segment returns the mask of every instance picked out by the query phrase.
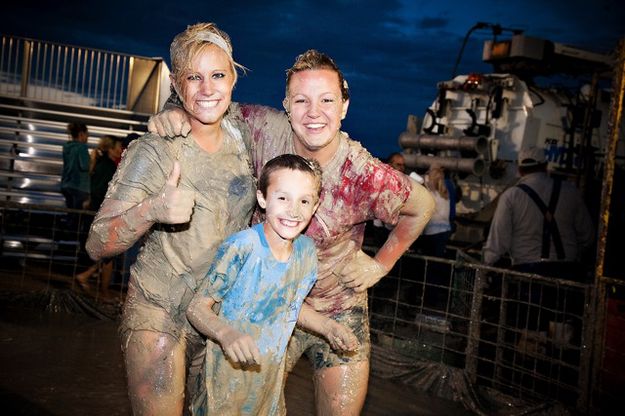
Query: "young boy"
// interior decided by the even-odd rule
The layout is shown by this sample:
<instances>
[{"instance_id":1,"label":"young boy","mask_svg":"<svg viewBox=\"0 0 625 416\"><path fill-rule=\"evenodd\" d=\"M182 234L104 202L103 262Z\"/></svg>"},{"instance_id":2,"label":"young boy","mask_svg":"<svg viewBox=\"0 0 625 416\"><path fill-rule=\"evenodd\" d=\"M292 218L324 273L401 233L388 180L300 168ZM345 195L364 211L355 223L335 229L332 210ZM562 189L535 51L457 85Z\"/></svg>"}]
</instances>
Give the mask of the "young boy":
<instances>
[{"instance_id":1,"label":"young boy","mask_svg":"<svg viewBox=\"0 0 625 416\"><path fill-rule=\"evenodd\" d=\"M316 279L317 257L314 241L300 234L309 223L318 205L321 186L321 173L318 163L293 154L285 154L272 159L263 167L258 184L257 201L266 214L265 221L226 239L218 250L213 265L192 300L187 312L189 320L197 330L209 338L203 373L206 390L191 400L193 414L285 414L283 391L285 366L285 350L295 324L326 337L335 350L352 351L357 347L357 338L348 328L318 313L303 302ZM212 310L216 302L221 302L219 315Z\"/></svg>"}]
</instances>

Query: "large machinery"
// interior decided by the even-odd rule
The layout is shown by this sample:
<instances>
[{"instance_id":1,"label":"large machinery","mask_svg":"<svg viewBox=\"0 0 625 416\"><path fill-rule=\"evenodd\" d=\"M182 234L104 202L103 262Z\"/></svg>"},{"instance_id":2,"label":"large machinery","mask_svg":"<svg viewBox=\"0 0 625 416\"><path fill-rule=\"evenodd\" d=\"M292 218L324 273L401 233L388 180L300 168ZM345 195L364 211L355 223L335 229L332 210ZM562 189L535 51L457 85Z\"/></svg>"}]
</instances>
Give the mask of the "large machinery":
<instances>
[{"instance_id":1,"label":"large machinery","mask_svg":"<svg viewBox=\"0 0 625 416\"><path fill-rule=\"evenodd\" d=\"M516 30L510 40L484 42L483 60L493 65L494 73L457 75L450 80L438 82L438 95L419 124L414 116L409 117L407 129L399 138L407 168L422 172L436 162L453 175L461 191L461 197L457 206L460 221L455 241L476 242L484 240L484 226L488 221L497 196L517 179L516 159L520 149L537 145L545 149L551 171L577 183L586 195L591 210L598 201L603 156L606 152L610 98L608 90L613 60L611 56L582 50L546 40L528 37ZM621 147L618 154L623 155L625 150Z\"/></svg>"}]
</instances>

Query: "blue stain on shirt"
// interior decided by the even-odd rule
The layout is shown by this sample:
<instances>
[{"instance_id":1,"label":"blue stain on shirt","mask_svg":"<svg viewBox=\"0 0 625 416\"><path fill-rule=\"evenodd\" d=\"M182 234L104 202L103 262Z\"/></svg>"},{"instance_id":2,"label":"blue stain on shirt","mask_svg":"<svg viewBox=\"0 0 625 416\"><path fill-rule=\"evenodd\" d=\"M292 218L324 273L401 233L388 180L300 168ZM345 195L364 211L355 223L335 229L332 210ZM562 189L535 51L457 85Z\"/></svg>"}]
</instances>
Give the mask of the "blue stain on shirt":
<instances>
[{"instance_id":1,"label":"blue stain on shirt","mask_svg":"<svg viewBox=\"0 0 625 416\"><path fill-rule=\"evenodd\" d=\"M316 279L316 251L313 242L308 237L300 236L294 241L293 252L287 262L280 262L275 259L270 249L261 223L227 238L217 252L213 265L201 287L202 293L222 302L220 315L229 321L233 326L255 338L261 353L282 354L297 320L302 302Z\"/></svg>"}]
</instances>

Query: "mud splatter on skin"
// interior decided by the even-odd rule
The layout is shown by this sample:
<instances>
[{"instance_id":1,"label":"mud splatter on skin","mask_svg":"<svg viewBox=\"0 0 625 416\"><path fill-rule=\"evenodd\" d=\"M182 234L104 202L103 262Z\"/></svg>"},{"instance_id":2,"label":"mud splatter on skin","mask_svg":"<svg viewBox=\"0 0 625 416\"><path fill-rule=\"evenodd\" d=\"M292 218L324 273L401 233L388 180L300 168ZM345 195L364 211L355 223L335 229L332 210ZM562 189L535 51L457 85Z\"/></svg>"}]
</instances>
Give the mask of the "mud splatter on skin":
<instances>
[{"instance_id":1,"label":"mud splatter on skin","mask_svg":"<svg viewBox=\"0 0 625 416\"><path fill-rule=\"evenodd\" d=\"M367 391L367 385L368 379L361 374L368 374L369 370L369 366L368 362L361 362L342 366L322 369L316 372L314 378L317 408L317 413L323 415L356 416L360 414Z\"/></svg>"},{"instance_id":2,"label":"mud splatter on skin","mask_svg":"<svg viewBox=\"0 0 625 416\"><path fill-rule=\"evenodd\" d=\"M128 346L125 350L126 365L129 385L136 387L130 391L133 414L152 414L156 411L161 412L168 411L172 414L178 414L182 412L184 393L184 384L180 375L184 373L184 362L181 358L181 347L174 338L165 334L157 334L153 332L139 331L129 335ZM145 365L145 360L149 360L153 365Z\"/></svg>"}]
</instances>

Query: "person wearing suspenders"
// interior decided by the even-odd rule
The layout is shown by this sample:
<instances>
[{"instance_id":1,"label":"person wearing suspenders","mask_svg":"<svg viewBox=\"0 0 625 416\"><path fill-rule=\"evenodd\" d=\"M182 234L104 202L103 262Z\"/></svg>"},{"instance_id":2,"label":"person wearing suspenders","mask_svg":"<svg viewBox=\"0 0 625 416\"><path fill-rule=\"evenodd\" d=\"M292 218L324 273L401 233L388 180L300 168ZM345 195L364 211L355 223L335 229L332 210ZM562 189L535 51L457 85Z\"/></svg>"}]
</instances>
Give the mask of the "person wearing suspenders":
<instances>
[{"instance_id":1,"label":"person wearing suspenders","mask_svg":"<svg viewBox=\"0 0 625 416\"><path fill-rule=\"evenodd\" d=\"M591 276L589 267L581 263L582 256L593 244L595 239L594 228L591 218L580 193L573 183L550 177L547 172L547 163L544 150L536 147L530 147L520 151L518 161L519 181L501 194L493 218L486 243L483 249L483 260L486 265L495 265L504 255L509 255L512 270L580 282L588 282ZM531 304L546 306L550 305L555 307L558 295L555 289L547 285L531 285L531 292L524 282L519 288L522 299L529 295ZM533 318L531 309L526 329L545 331L553 318L542 311L539 318Z\"/></svg>"},{"instance_id":2,"label":"person wearing suspenders","mask_svg":"<svg viewBox=\"0 0 625 416\"><path fill-rule=\"evenodd\" d=\"M492 265L507 253L515 270L578 281L583 281L586 277L585 268L578 265L582 255L594 242L594 228L591 218L580 193L573 183L551 178L548 174L544 150L534 147L521 150L519 154L518 167L521 178L516 185L503 192L499 199L483 251L485 264Z\"/></svg>"}]
</instances>

